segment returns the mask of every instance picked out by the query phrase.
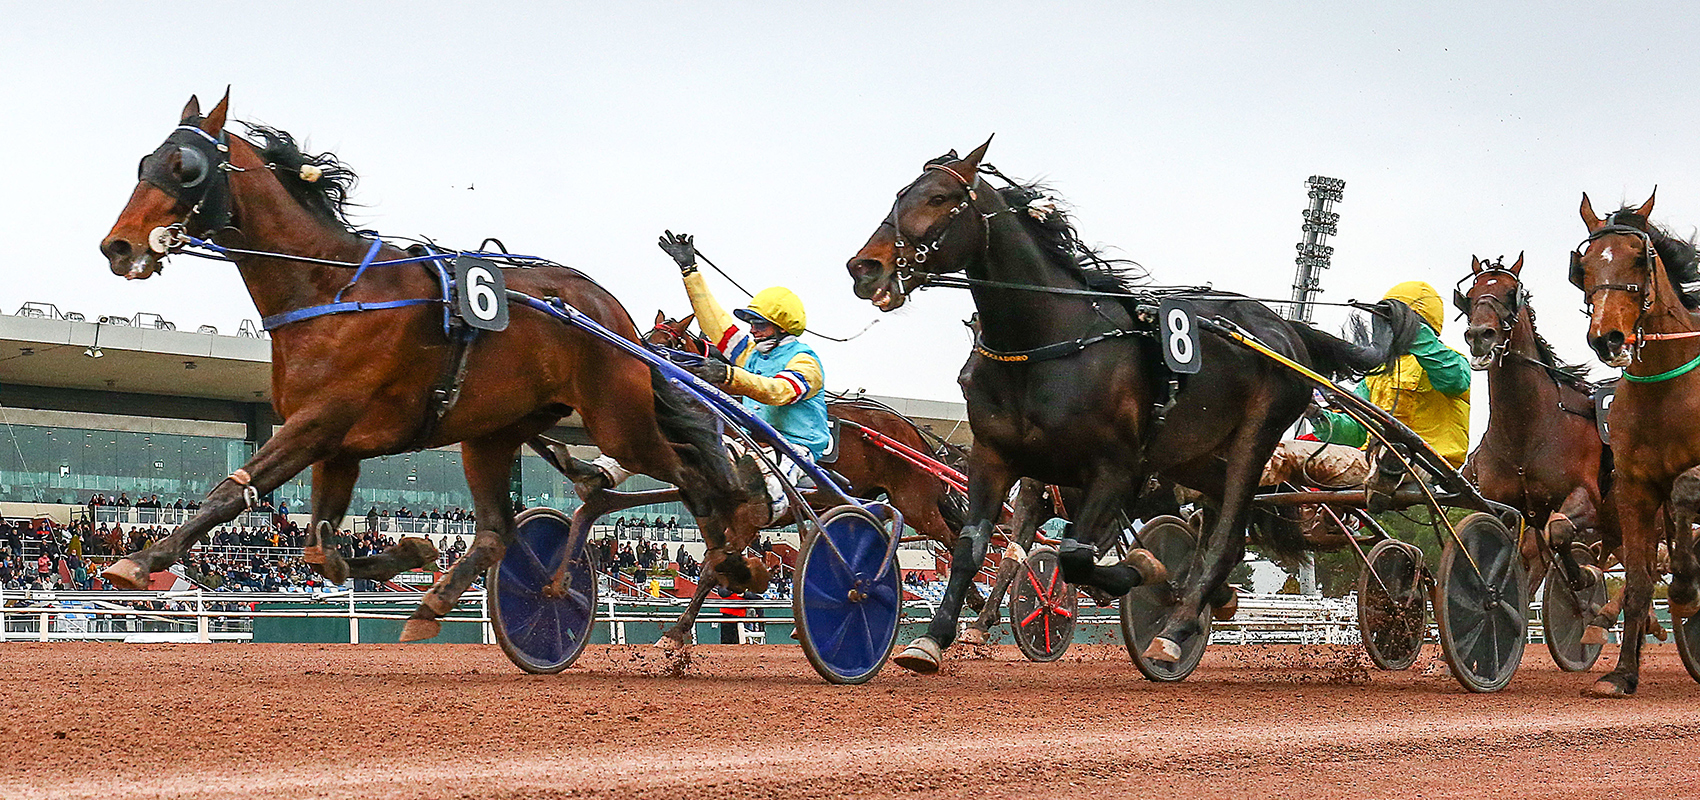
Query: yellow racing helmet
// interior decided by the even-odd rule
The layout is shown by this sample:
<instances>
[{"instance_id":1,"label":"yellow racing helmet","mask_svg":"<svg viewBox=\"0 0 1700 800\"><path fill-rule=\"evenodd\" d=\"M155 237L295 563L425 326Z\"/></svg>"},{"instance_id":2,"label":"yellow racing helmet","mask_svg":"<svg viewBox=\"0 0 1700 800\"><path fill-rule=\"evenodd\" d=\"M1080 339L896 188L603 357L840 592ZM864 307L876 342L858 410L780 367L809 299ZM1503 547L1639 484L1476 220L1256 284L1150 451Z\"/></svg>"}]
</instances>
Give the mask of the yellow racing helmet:
<instances>
[{"instance_id":1,"label":"yellow racing helmet","mask_svg":"<svg viewBox=\"0 0 1700 800\"><path fill-rule=\"evenodd\" d=\"M1437 335L1441 332L1445 318L1445 306L1437 290L1425 281L1407 281L1395 285L1385 294L1383 299L1399 300L1404 303L1425 320Z\"/></svg>"},{"instance_id":2,"label":"yellow racing helmet","mask_svg":"<svg viewBox=\"0 0 1700 800\"><path fill-rule=\"evenodd\" d=\"M746 308L738 309L733 312L734 316L747 322L764 321L772 324L789 334L799 335L806 329L806 315L801 299L788 288L776 286L763 289L754 296Z\"/></svg>"}]
</instances>

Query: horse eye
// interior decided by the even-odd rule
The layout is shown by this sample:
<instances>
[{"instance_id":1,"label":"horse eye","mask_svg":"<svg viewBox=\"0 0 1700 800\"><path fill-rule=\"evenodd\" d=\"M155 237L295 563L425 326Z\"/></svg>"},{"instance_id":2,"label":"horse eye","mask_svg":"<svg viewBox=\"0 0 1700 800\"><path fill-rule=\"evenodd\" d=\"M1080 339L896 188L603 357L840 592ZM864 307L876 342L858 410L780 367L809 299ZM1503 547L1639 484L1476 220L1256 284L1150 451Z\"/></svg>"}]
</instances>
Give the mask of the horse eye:
<instances>
[{"instance_id":1,"label":"horse eye","mask_svg":"<svg viewBox=\"0 0 1700 800\"><path fill-rule=\"evenodd\" d=\"M944 195L936 194L929 198L929 205L936 206L942 205L947 202L947 199Z\"/></svg>"}]
</instances>

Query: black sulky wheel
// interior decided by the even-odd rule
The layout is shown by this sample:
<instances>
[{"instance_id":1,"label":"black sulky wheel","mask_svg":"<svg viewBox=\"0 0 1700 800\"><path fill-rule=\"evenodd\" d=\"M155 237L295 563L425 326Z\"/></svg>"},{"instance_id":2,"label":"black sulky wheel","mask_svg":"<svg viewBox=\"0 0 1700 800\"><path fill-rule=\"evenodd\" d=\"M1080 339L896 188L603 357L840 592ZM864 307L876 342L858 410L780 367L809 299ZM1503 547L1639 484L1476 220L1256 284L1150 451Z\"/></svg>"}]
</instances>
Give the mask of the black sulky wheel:
<instances>
[{"instance_id":1,"label":"black sulky wheel","mask_svg":"<svg viewBox=\"0 0 1700 800\"><path fill-rule=\"evenodd\" d=\"M1543 588L1541 615L1546 645L1556 665L1565 672L1585 672L1593 666L1603 650L1603 644L1584 644L1581 640L1590 620L1607 599L1607 588L1602 576L1592 585L1578 592L1570 587L1561 568L1548 571ZM1580 566L1592 566L1595 562L1590 550L1578 547L1573 550Z\"/></svg>"},{"instance_id":2,"label":"black sulky wheel","mask_svg":"<svg viewBox=\"0 0 1700 800\"><path fill-rule=\"evenodd\" d=\"M1062 656L1072 642L1077 610L1078 595L1074 587L1062 580L1057 552L1049 546L1039 545L1029 553L1014 576L1011 587L1009 627L1020 650L1032 662L1051 662Z\"/></svg>"},{"instance_id":3,"label":"black sulky wheel","mask_svg":"<svg viewBox=\"0 0 1700 800\"><path fill-rule=\"evenodd\" d=\"M515 520L516 539L499 562L491 567L486 577L487 606L498 643L510 660L524 671L539 674L556 674L571 665L587 646L594 623L597 590L596 577L585 541L578 542L577 553L568 554L572 524L561 511L541 507L525 510ZM569 560L560 586L554 586L554 575L565 560Z\"/></svg>"},{"instance_id":4,"label":"black sulky wheel","mask_svg":"<svg viewBox=\"0 0 1700 800\"><path fill-rule=\"evenodd\" d=\"M1442 554L1435 610L1443 652L1455 678L1468 690L1482 693L1498 691L1508 684L1520 663L1527 634L1526 576L1516 539L1498 519L1486 513L1473 513L1456 526L1458 542L1448 541Z\"/></svg>"},{"instance_id":5,"label":"black sulky wheel","mask_svg":"<svg viewBox=\"0 0 1700 800\"><path fill-rule=\"evenodd\" d=\"M1684 619L1672 619L1678 652L1685 667L1693 680L1700 683L1700 616L1692 616Z\"/></svg>"},{"instance_id":6,"label":"black sulky wheel","mask_svg":"<svg viewBox=\"0 0 1700 800\"><path fill-rule=\"evenodd\" d=\"M1182 645L1179 659L1173 662L1146 658L1142 655L1162 628L1166 617L1177 601L1177 588L1186 584L1195 567L1196 534L1186 522L1174 516L1159 516L1147 523L1137 535L1139 545L1153 553L1165 566L1170 574L1168 582L1134 588L1120 601L1120 620L1124 643L1136 667L1147 679L1158 682L1183 681L1198 666L1208 643L1212 620L1209 606L1202 608L1198 620L1199 632Z\"/></svg>"},{"instance_id":7,"label":"black sulky wheel","mask_svg":"<svg viewBox=\"0 0 1700 800\"><path fill-rule=\"evenodd\" d=\"M1374 545L1366 556L1367 565L1361 572L1357 584L1358 624L1363 644L1372 662L1380 669L1393 671L1409 669L1419 656L1426 629L1426 594L1421 575L1422 557L1420 548L1390 538Z\"/></svg>"}]
</instances>

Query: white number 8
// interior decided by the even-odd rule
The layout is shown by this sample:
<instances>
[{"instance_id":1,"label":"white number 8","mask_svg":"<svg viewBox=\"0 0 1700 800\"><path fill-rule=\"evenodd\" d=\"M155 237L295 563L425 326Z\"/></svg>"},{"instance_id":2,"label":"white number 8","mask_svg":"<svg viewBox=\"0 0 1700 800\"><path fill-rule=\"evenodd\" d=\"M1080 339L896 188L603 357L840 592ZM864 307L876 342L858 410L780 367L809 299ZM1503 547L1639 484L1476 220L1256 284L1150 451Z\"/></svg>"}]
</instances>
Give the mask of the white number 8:
<instances>
[{"instance_id":1,"label":"white number 8","mask_svg":"<svg viewBox=\"0 0 1700 800\"><path fill-rule=\"evenodd\" d=\"M472 313L480 319L486 321L494 320L498 316L499 310L498 298L492 286L494 278L487 268L476 266L467 270L466 275L467 289L469 293L469 306Z\"/></svg>"},{"instance_id":2,"label":"white number 8","mask_svg":"<svg viewBox=\"0 0 1700 800\"><path fill-rule=\"evenodd\" d=\"M1166 317L1166 323L1169 333L1167 340L1169 350L1176 363L1189 364L1194 359L1194 345L1191 337L1190 316L1183 308L1171 308Z\"/></svg>"}]
</instances>

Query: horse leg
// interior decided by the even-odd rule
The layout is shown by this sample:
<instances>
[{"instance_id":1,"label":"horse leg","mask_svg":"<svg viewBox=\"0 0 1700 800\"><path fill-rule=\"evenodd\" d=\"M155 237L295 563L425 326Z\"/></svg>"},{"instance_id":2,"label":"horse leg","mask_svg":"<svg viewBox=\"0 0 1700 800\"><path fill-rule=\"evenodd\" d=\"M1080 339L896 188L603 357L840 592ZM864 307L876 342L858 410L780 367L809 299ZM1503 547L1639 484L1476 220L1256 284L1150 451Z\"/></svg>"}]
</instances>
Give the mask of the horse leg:
<instances>
[{"instance_id":1,"label":"horse leg","mask_svg":"<svg viewBox=\"0 0 1700 800\"><path fill-rule=\"evenodd\" d=\"M679 650L689 645L689 636L707 596L718 581L712 570L705 568L699 575L696 589L688 605L674 624L665 631L655 645L664 650Z\"/></svg>"},{"instance_id":2,"label":"horse leg","mask_svg":"<svg viewBox=\"0 0 1700 800\"><path fill-rule=\"evenodd\" d=\"M524 437L514 438L509 430L461 443L463 468L473 497L477 528L473 544L430 589L404 626L399 641L408 642L431 638L440 632L439 618L449 613L469 586L486 573L489 567L498 562L515 538L508 488L513 459Z\"/></svg>"},{"instance_id":3,"label":"horse leg","mask_svg":"<svg viewBox=\"0 0 1700 800\"><path fill-rule=\"evenodd\" d=\"M1203 534L1199 550L1200 571L1180 590L1177 604L1169 613L1166 624L1142 655L1146 658L1173 662L1179 659L1183 643L1201 632L1198 619L1209 595L1226 582L1233 568L1244 559L1245 531L1251 501L1264 465L1279 440L1282 428L1269 429L1272 420L1267 416L1261 420L1251 420L1231 442L1226 461L1222 499L1215 521Z\"/></svg>"},{"instance_id":4,"label":"horse leg","mask_svg":"<svg viewBox=\"0 0 1700 800\"><path fill-rule=\"evenodd\" d=\"M101 574L104 579L123 589L136 590L146 588L150 574L178 562L208 531L234 518L249 507L245 496L250 492L261 495L271 492L307 467L327 455L341 439L348 426L339 420L298 416L286 424L240 469L214 487L207 495L199 512L162 540L109 565Z\"/></svg>"},{"instance_id":5,"label":"horse leg","mask_svg":"<svg viewBox=\"0 0 1700 800\"><path fill-rule=\"evenodd\" d=\"M1696 590L1696 580L1700 578L1700 560L1695 556L1693 527L1700 510L1700 466L1684 472L1674 482L1668 505L1673 525L1670 535L1669 553L1671 576L1669 592L1669 606L1673 621L1678 623L1700 612L1700 594Z\"/></svg>"},{"instance_id":6,"label":"horse leg","mask_svg":"<svg viewBox=\"0 0 1700 800\"><path fill-rule=\"evenodd\" d=\"M997 577L976 619L967 625L960 638L966 644L984 644L991 629L1000 619L1003 600L1023 560L1035 542L1037 529L1044 518L1045 492L1042 485L1035 480L1024 478L1019 483L1014 503L1014 513L1010 524L1015 537L1000 562Z\"/></svg>"},{"instance_id":7,"label":"horse leg","mask_svg":"<svg viewBox=\"0 0 1700 800\"><path fill-rule=\"evenodd\" d=\"M975 448L970 457L970 474L968 522L960 532L952 549L949 581L926 634L910 643L892 662L920 674L937 673L942 659L943 649L955 641L958 616L966 596L984 561L995 522L1001 514L1003 500L1015 479L1012 469L988 447Z\"/></svg>"},{"instance_id":8,"label":"horse leg","mask_svg":"<svg viewBox=\"0 0 1700 800\"><path fill-rule=\"evenodd\" d=\"M1119 565L1101 566L1095 562L1121 529L1115 523L1136 483L1135 474L1121 466L1100 466L1093 474L1084 490L1080 510L1058 548L1059 565L1064 582L1098 589L1111 596L1120 597L1138 586L1167 579L1167 570L1149 551L1138 548L1131 550ZM1087 541L1080 541L1075 534L1082 531Z\"/></svg>"},{"instance_id":9,"label":"horse leg","mask_svg":"<svg viewBox=\"0 0 1700 800\"><path fill-rule=\"evenodd\" d=\"M313 511L302 559L332 584L341 584L350 578L385 581L397 574L434 562L439 554L427 538L405 537L379 555L344 559L336 546L336 532L346 513L359 472L360 459L347 456L338 456L313 465L312 490Z\"/></svg>"},{"instance_id":10,"label":"horse leg","mask_svg":"<svg viewBox=\"0 0 1700 800\"><path fill-rule=\"evenodd\" d=\"M1583 692L1584 696L1621 698L1633 695L1638 686L1640 658L1653 587L1653 563L1656 544L1656 526L1654 518L1660 507L1654 488L1644 483L1624 479L1613 489L1622 539L1622 554L1626 580L1622 600L1624 629L1617 666Z\"/></svg>"}]
</instances>

